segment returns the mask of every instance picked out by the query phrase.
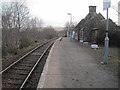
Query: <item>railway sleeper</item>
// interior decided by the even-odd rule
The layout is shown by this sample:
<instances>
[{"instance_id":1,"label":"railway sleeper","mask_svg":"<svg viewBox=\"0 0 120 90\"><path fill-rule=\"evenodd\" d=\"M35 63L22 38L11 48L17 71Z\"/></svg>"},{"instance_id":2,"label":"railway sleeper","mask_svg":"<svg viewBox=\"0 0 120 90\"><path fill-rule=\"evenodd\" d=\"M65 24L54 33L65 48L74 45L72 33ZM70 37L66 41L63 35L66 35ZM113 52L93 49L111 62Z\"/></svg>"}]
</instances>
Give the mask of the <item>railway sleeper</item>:
<instances>
[{"instance_id":1,"label":"railway sleeper","mask_svg":"<svg viewBox=\"0 0 120 90\"><path fill-rule=\"evenodd\" d=\"M10 77L10 79L14 79L18 80L25 79L22 77Z\"/></svg>"},{"instance_id":2,"label":"railway sleeper","mask_svg":"<svg viewBox=\"0 0 120 90\"><path fill-rule=\"evenodd\" d=\"M13 72L15 73L11 73L14 74L25 75L29 74L25 72Z\"/></svg>"},{"instance_id":3,"label":"railway sleeper","mask_svg":"<svg viewBox=\"0 0 120 90\"><path fill-rule=\"evenodd\" d=\"M16 90L19 86L20 88L20 84L11 84L13 85L9 84L7 84L1 88L3 89L1 90ZM6 89L6 87L7 87L7 88Z\"/></svg>"},{"instance_id":4,"label":"railway sleeper","mask_svg":"<svg viewBox=\"0 0 120 90\"><path fill-rule=\"evenodd\" d=\"M5 84L12 84L17 85L15 84L20 85L21 84L23 80L18 79L20 80L14 79L7 79L2 83Z\"/></svg>"},{"instance_id":5,"label":"railway sleeper","mask_svg":"<svg viewBox=\"0 0 120 90\"><path fill-rule=\"evenodd\" d=\"M36 60L31 60L33 61L25 61L22 63L27 64L31 64L36 63Z\"/></svg>"},{"instance_id":6,"label":"railway sleeper","mask_svg":"<svg viewBox=\"0 0 120 90\"><path fill-rule=\"evenodd\" d=\"M18 66L24 67L22 66L29 67L33 67L32 63L31 65L21 64Z\"/></svg>"},{"instance_id":7,"label":"railway sleeper","mask_svg":"<svg viewBox=\"0 0 120 90\"><path fill-rule=\"evenodd\" d=\"M32 68L22 67L13 67L13 69L18 70L23 70L28 71Z\"/></svg>"},{"instance_id":8,"label":"railway sleeper","mask_svg":"<svg viewBox=\"0 0 120 90\"><path fill-rule=\"evenodd\" d=\"M24 78L24 75L21 75L17 74L13 75L9 74L9 75L2 76L2 81L6 80L6 78L7 80L9 76L9 79L18 78L22 78L20 79Z\"/></svg>"}]
</instances>

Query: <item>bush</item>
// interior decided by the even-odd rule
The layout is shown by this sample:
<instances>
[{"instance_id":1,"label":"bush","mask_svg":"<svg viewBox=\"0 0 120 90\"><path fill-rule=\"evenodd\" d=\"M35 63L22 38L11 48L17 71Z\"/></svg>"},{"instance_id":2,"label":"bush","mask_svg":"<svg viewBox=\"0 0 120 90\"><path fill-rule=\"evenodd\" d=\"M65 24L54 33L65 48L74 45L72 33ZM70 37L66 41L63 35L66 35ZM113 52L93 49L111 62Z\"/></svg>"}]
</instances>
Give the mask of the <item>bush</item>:
<instances>
[{"instance_id":1,"label":"bush","mask_svg":"<svg viewBox=\"0 0 120 90\"><path fill-rule=\"evenodd\" d=\"M98 32L96 37L95 40L96 38L96 43L100 44L104 44L105 34L105 24L103 23L104 24L100 23L99 26Z\"/></svg>"},{"instance_id":2,"label":"bush","mask_svg":"<svg viewBox=\"0 0 120 90\"><path fill-rule=\"evenodd\" d=\"M109 34L110 46L118 46L118 41L120 37L120 33L119 35L120 32L114 31L116 32L110 32Z\"/></svg>"},{"instance_id":3,"label":"bush","mask_svg":"<svg viewBox=\"0 0 120 90\"><path fill-rule=\"evenodd\" d=\"M104 44L105 34L106 33L102 30L103 31L100 31L96 37L96 43L100 44Z\"/></svg>"},{"instance_id":4,"label":"bush","mask_svg":"<svg viewBox=\"0 0 120 90\"><path fill-rule=\"evenodd\" d=\"M2 56L6 56L7 54L7 47L4 45L2 45Z\"/></svg>"},{"instance_id":5,"label":"bush","mask_svg":"<svg viewBox=\"0 0 120 90\"><path fill-rule=\"evenodd\" d=\"M46 27L46 29L45 27L43 33L45 38L47 39L51 39L57 36L56 31L55 32L54 28L50 27Z\"/></svg>"},{"instance_id":6,"label":"bush","mask_svg":"<svg viewBox=\"0 0 120 90\"><path fill-rule=\"evenodd\" d=\"M110 19L109 26L109 32L108 30L109 38L109 45L112 46L117 46L117 48L119 43L120 37L120 28L119 27L114 24L116 23L113 23ZM99 27L98 33L96 37L96 43L100 44L104 44L104 40L106 35L105 33L106 29L106 24L101 24Z\"/></svg>"},{"instance_id":7,"label":"bush","mask_svg":"<svg viewBox=\"0 0 120 90\"><path fill-rule=\"evenodd\" d=\"M20 48L28 47L28 46L32 44L32 40L26 36L23 36L20 40Z\"/></svg>"},{"instance_id":8,"label":"bush","mask_svg":"<svg viewBox=\"0 0 120 90\"><path fill-rule=\"evenodd\" d=\"M112 46L118 46L118 43L120 39L120 31L118 32L117 32L111 31L113 32L109 32L109 45ZM103 34L99 33L96 38L96 42L99 44L104 44L105 34L105 32L101 31L104 33L101 33Z\"/></svg>"},{"instance_id":9,"label":"bush","mask_svg":"<svg viewBox=\"0 0 120 90\"><path fill-rule=\"evenodd\" d=\"M5 46L7 45L2 45L2 55L3 57L9 55L7 54L12 54L16 55L18 52L18 50L16 46L12 44L8 44L10 45Z\"/></svg>"},{"instance_id":10,"label":"bush","mask_svg":"<svg viewBox=\"0 0 120 90\"><path fill-rule=\"evenodd\" d=\"M12 44L10 44L7 48L8 53L15 54L19 53L18 52L18 50L16 46Z\"/></svg>"}]
</instances>

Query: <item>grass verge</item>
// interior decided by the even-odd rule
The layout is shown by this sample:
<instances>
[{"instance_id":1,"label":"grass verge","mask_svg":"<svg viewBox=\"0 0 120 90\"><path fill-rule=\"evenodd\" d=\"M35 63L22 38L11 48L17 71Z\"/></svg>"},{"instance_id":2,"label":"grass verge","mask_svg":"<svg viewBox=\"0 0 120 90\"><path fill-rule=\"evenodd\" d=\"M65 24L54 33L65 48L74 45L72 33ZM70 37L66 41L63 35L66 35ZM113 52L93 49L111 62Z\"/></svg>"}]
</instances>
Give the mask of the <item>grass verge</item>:
<instances>
[{"instance_id":1,"label":"grass verge","mask_svg":"<svg viewBox=\"0 0 120 90\"><path fill-rule=\"evenodd\" d=\"M113 71L118 71L118 62L120 62L118 58L119 55L118 50L120 48L116 47L109 47L109 51L108 60L108 64L105 66L107 67ZM87 44L79 43L81 47L82 46L86 52L89 52L87 53L94 57L99 64L102 62L103 62L104 54L104 46L100 45L98 50L93 49L89 46L92 44Z\"/></svg>"}]
</instances>

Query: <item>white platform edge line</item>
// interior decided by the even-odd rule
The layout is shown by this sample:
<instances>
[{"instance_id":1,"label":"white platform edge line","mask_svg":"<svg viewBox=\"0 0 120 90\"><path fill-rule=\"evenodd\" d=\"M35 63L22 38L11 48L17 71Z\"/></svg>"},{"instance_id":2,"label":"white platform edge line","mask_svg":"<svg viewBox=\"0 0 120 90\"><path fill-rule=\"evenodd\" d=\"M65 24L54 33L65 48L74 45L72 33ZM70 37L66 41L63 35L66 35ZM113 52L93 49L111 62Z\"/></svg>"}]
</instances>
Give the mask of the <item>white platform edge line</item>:
<instances>
[{"instance_id":1,"label":"white platform edge line","mask_svg":"<svg viewBox=\"0 0 120 90\"><path fill-rule=\"evenodd\" d=\"M56 41L60 39L61 38L58 38L53 45L51 49L47 59L45 65L43 69L43 71L40 78L37 88L39 90L39 88L44 88L44 84L46 75L48 70L48 65L50 60L51 54L56 43Z\"/></svg>"}]
</instances>

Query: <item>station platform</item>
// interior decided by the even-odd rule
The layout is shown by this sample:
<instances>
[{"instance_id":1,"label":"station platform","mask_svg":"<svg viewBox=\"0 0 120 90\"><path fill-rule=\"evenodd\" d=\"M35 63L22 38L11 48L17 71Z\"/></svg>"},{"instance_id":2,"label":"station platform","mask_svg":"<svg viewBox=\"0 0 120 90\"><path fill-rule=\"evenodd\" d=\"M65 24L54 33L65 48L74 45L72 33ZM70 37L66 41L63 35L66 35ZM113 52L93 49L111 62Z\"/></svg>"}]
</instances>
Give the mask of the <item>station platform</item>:
<instances>
[{"instance_id":1,"label":"station platform","mask_svg":"<svg viewBox=\"0 0 120 90\"><path fill-rule=\"evenodd\" d=\"M42 74L38 84L38 89L39 90L39 88L118 88L118 81L117 77L116 77L111 74L107 72L103 69L99 67L99 65L95 62L95 58L94 58L85 51L83 47L78 44L75 43L75 41L65 37L60 41L58 38L52 47L48 57Z\"/></svg>"}]
</instances>

